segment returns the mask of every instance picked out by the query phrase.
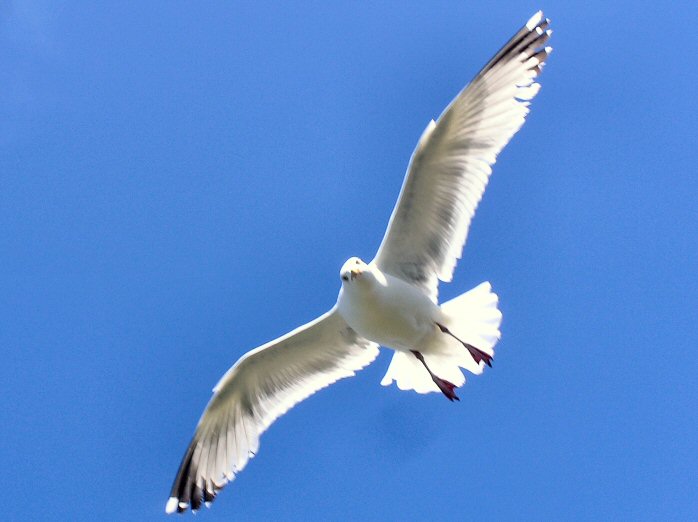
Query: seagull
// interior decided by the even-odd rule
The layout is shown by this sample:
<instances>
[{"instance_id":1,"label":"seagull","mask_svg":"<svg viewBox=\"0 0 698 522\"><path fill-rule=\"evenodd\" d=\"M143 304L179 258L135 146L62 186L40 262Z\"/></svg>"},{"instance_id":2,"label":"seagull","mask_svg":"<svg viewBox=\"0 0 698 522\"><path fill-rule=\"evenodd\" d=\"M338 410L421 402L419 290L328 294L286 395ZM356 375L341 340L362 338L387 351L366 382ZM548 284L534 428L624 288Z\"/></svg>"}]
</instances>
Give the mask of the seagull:
<instances>
[{"instance_id":1,"label":"seagull","mask_svg":"<svg viewBox=\"0 0 698 522\"><path fill-rule=\"evenodd\" d=\"M351 376L374 361L381 345L395 351L381 384L421 393L440 392L451 401L459 400L455 390L466 382L462 369L478 375L492 363L502 317L497 298L488 281L439 306L438 282L450 282L465 242L470 223L488 181L496 157L522 125L540 85L535 82L552 49L545 46L551 34L548 21L540 10L518 31L423 132L412 155L399 196L377 254L369 264L353 256L340 269L341 288L336 303L327 313L279 338L246 353L220 378L179 467L166 507L166 513L197 511L203 503L208 507L225 484L232 481L258 451L260 436L274 421L303 399L339 380Z\"/></svg>"}]
</instances>

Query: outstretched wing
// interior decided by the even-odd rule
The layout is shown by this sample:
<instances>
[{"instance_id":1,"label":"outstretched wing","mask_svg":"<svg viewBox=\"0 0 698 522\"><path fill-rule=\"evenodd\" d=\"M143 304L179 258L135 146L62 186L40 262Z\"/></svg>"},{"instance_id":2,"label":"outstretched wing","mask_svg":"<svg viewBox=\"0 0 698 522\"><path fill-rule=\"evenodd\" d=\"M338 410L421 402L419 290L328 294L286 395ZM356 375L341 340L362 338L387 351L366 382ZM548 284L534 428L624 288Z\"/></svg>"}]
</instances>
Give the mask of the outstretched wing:
<instances>
[{"instance_id":1,"label":"outstretched wing","mask_svg":"<svg viewBox=\"0 0 698 522\"><path fill-rule=\"evenodd\" d=\"M176 476L166 508L166 512L197 510L203 501L210 502L220 490L242 470L258 449L260 435L280 416L297 403L319 390L343 378L351 376L374 360L378 353L378 345L359 336L350 328L333 308L328 313L280 338L248 352L226 373L214 389L214 393L199 423Z\"/></svg>"},{"instance_id":2,"label":"outstretched wing","mask_svg":"<svg viewBox=\"0 0 698 522\"><path fill-rule=\"evenodd\" d=\"M550 35L549 22L539 11L508 42L450 104L436 121L429 124L423 133L411 158L398 201L391 216L387 231L374 261L380 269L421 287L436 301L438 280L450 281L457 261L460 257L472 217L482 196L498 154L522 125L527 114L529 102L538 92L540 85L534 82L552 49L544 46Z\"/></svg>"}]
</instances>

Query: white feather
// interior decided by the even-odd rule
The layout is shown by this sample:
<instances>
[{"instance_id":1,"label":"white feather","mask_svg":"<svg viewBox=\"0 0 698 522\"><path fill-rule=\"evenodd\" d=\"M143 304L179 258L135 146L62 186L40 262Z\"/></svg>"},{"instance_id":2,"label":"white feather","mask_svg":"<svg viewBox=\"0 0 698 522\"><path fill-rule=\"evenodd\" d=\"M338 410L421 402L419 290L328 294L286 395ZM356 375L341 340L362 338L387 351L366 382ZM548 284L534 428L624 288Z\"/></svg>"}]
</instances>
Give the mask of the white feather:
<instances>
[{"instance_id":1,"label":"white feather","mask_svg":"<svg viewBox=\"0 0 698 522\"><path fill-rule=\"evenodd\" d=\"M378 345L358 336L332 308L330 312L282 337L247 353L228 371L214 388L214 394L198 424L196 431L176 479L166 509L167 513L201 503L193 501L197 486L211 498L242 469L258 450L260 436L273 421L301 400L340 379L350 376L373 361L378 353Z\"/></svg>"},{"instance_id":2,"label":"white feather","mask_svg":"<svg viewBox=\"0 0 698 522\"><path fill-rule=\"evenodd\" d=\"M423 132L411 158L400 194L375 260L369 266L353 257L342 268L343 287L336 306L322 317L243 355L213 388L213 395L201 418L183 460L165 508L167 513L208 505L220 489L240 472L258 451L260 436L278 417L304 398L370 364L377 357L379 343L397 350L381 385L396 381L399 389L412 389L420 393L440 391L430 373L459 386L466 382L460 367L477 374L483 371L484 361L476 362L463 341L490 355L499 337L500 312L488 282L438 308L437 303L438 280L449 281L466 239L470 222L484 191L498 154L524 122L530 101L540 89L535 80L551 49L543 46L551 34L540 11L529 20L443 112L436 122L431 121ZM453 335L447 335L438 321L444 321ZM420 362L413 350L418 350L425 363Z\"/></svg>"},{"instance_id":3,"label":"white feather","mask_svg":"<svg viewBox=\"0 0 698 522\"><path fill-rule=\"evenodd\" d=\"M551 49L543 46L549 37L548 22L539 11L527 23L502 49L449 105L437 120L428 124L412 155L398 201L391 216L388 228L374 261L382 271L420 285L436 303L438 280L450 281L457 261L461 255L472 217L482 196L497 155L521 126L528 112L528 101L536 95L540 86L534 81Z\"/></svg>"}]
</instances>

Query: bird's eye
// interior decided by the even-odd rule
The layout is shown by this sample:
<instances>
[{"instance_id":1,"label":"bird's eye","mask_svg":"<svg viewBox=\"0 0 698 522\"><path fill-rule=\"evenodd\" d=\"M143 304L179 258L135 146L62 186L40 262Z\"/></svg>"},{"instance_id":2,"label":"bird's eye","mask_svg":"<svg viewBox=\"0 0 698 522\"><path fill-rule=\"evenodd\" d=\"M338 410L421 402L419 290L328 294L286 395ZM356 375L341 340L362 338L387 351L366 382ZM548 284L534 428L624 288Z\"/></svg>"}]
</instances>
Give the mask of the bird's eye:
<instances>
[{"instance_id":1,"label":"bird's eye","mask_svg":"<svg viewBox=\"0 0 698 522\"><path fill-rule=\"evenodd\" d=\"M347 275L342 275L341 278L343 281L348 281L348 279L349 279Z\"/></svg>"},{"instance_id":2,"label":"bird's eye","mask_svg":"<svg viewBox=\"0 0 698 522\"><path fill-rule=\"evenodd\" d=\"M359 258L358 260L357 258L355 261L355 264L359 264L360 262Z\"/></svg>"}]
</instances>

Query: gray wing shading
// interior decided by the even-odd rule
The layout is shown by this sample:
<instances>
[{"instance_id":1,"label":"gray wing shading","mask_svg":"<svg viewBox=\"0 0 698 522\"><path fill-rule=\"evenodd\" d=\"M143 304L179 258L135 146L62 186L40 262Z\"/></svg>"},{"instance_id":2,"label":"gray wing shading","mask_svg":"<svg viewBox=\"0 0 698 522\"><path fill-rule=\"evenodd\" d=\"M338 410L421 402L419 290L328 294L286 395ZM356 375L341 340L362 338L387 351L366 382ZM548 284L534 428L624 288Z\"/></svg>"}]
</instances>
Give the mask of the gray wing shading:
<instances>
[{"instance_id":1,"label":"gray wing shading","mask_svg":"<svg viewBox=\"0 0 698 522\"><path fill-rule=\"evenodd\" d=\"M538 92L540 85L535 81L552 49L544 46L550 35L549 22L539 11L507 43L449 105L435 122L431 121L423 133L411 158L398 201L391 216L388 228L374 261L380 269L421 287L436 301L438 280L450 281L457 261L461 255L472 217L482 196L498 154L522 125L529 110L529 102Z\"/></svg>"},{"instance_id":2,"label":"gray wing shading","mask_svg":"<svg viewBox=\"0 0 698 522\"><path fill-rule=\"evenodd\" d=\"M214 394L202 416L176 476L166 508L168 513L199 509L203 502L210 503L219 491L241 471L258 450L260 436L276 419L305 398L340 379L351 376L374 360L378 354L378 345L359 336L350 328L333 308L328 313L280 338L248 352L226 373L214 389Z\"/></svg>"}]
</instances>

